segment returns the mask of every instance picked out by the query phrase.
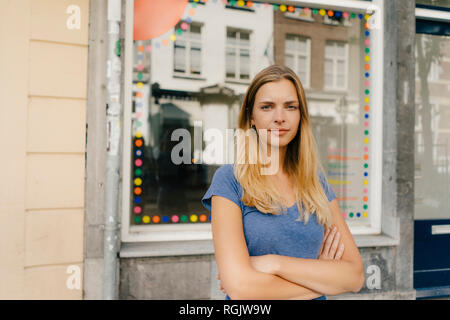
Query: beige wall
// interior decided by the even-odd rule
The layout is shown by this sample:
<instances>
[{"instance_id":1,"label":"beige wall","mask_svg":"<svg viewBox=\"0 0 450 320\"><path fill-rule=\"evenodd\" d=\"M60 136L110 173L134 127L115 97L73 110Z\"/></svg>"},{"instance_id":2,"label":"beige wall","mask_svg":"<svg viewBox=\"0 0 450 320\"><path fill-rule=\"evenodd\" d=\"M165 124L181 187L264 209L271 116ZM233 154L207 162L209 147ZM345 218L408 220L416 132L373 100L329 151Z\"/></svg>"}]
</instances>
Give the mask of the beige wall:
<instances>
[{"instance_id":1,"label":"beige wall","mask_svg":"<svg viewBox=\"0 0 450 320\"><path fill-rule=\"evenodd\" d=\"M0 299L82 299L82 287L67 286L67 282L74 284L74 270L83 270L83 244L85 160L87 71L89 0L0 0L0 120ZM73 4L80 9L80 29L69 29L72 13L66 11ZM84 282L80 273L80 286Z\"/></svg>"}]
</instances>

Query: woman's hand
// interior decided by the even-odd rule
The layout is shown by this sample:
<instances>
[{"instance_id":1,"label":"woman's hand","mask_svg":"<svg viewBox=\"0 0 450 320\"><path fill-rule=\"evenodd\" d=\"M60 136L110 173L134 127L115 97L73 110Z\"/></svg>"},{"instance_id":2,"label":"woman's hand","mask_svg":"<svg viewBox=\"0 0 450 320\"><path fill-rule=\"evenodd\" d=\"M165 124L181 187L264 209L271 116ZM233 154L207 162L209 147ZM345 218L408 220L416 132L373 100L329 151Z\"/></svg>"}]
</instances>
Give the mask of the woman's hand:
<instances>
[{"instance_id":1,"label":"woman's hand","mask_svg":"<svg viewBox=\"0 0 450 320\"><path fill-rule=\"evenodd\" d=\"M320 251L318 259L327 260L334 260L332 259L338 260L342 257L344 250L344 245L342 242L339 246L340 234L337 230L337 228L335 225L331 230L329 229L326 230Z\"/></svg>"}]
</instances>

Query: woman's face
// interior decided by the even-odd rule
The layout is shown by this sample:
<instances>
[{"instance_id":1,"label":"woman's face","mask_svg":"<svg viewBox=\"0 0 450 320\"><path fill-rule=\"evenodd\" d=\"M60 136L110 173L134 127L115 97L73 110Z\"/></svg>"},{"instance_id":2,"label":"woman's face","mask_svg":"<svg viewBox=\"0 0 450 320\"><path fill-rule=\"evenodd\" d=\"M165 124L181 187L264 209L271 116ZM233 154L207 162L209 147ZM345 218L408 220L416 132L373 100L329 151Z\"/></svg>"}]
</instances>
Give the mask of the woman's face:
<instances>
[{"instance_id":1,"label":"woman's face","mask_svg":"<svg viewBox=\"0 0 450 320\"><path fill-rule=\"evenodd\" d=\"M274 145L278 145L281 148L286 147L289 143L296 135L298 130L300 119L300 107L295 86L292 82L286 79L282 79L278 81L266 83L258 89L255 97L255 101L251 118L251 125L256 127L261 137L262 132L261 129L267 129L267 141L270 146L272 137L278 137L278 143L274 140Z\"/></svg>"}]
</instances>

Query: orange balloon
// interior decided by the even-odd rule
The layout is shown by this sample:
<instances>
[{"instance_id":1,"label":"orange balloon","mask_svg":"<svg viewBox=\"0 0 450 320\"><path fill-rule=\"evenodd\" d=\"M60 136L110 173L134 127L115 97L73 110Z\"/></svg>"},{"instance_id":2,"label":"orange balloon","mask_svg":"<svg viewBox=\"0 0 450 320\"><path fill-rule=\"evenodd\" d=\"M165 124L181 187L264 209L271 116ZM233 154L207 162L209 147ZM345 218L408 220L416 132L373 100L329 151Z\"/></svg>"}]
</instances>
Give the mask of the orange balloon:
<instances>
[{"instance_id":1,"label":"orange balloon","mask_svg":"<svg viewBox=\"0 0 450 320\"><path fill-rule=\"evenodd\" d=\"M134 40L148 40L159 36L165 33L175 26L178 23L182 16L188 3L188 0L134 0Z\"/></svg>"}]
</instances>

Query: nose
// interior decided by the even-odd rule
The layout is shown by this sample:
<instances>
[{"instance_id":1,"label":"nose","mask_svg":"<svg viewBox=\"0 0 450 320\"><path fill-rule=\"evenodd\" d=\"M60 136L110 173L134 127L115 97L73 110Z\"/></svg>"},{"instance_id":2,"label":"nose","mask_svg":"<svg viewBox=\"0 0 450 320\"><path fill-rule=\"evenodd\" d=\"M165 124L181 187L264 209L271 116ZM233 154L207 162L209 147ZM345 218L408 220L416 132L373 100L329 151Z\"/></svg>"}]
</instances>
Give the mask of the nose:
<instances>
[{"instance_id":1,"label":"nose","mask_svg":"<svg viewBox=\"0 0 450 320\"><path fill-rule=\"evenodd\" d=\"M285 122L286 120L285 121L286 116L285 111L283 107L279 107L275 108L274 118L274 122L280 125L281 124Z\"/></svg>"}]
</instances>

